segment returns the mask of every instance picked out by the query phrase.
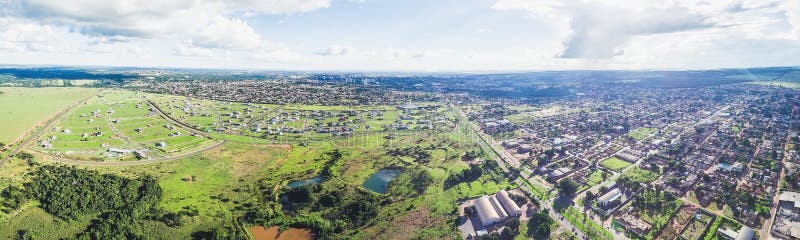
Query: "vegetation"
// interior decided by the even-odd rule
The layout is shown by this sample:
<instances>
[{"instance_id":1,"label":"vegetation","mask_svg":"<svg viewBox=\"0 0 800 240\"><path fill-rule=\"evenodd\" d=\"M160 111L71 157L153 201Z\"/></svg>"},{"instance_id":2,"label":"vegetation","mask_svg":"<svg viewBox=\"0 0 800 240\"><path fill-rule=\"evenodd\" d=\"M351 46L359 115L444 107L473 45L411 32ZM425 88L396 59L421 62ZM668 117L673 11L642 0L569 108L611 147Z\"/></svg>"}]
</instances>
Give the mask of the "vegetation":
<instances>
[{"instance_id":1,"label":"vegetation","mask_svg":"<svg viewBox=\"0 0 800 240\"><path fill-rule=\"evenodd\" d=\"M0 88L4 94L0 94L0 108L2 111L0 114L0 142L11 143L37 124L44 121L63 108L97 92L95 89L77 88Z\"/></svg>"},{"instance_id":2,"label":"vegetation","mask_svg":"<svg viewBox=\"0 0 800 240\"><path fill-rule=\"evenodd\" d=\"M527 224L527 236L534 239L549 239L552 228L555 222L547 213L547 209L537 212L532 215Z\"/></svg>"},{"instance_id":3,"label":"vegetation","mask_svg":"<svg viewBox=\"0 0 800 240\"><path fill-rule=\"evenodd\" d=\"M623 169L628 166L632 164L616 157L612 157L600 162L600 165L606 168L614 171L618 171Z\"/></svg>"},{"instance_id":4,"label":"vegetation","mask_svg":"<svg viewBox=\"0 0 800 240\"><path fill-rule=\"evenodd\" d=\"M466 169L459 172L450 174L444 183L444 189L448 189L458 184L465 182L470 182L474 181L478 179L483 175L483 171L479 165L473 165L468 169Z\"/></svg>"},{"instance_id":5,"label":"vegetation","mask_svg":"<svg viewBox=\"0 0 800 240\"><path fill-rule=\"evenodd\" d=\"M580 187L578 183L571 179L565 179L561 181L560 181L558 185L560 187L558 187L562 195L567 196L573 196L577 191L579 187Z\"/></svg>"},{"instance_id":6,"label":"vegetation","mask_svg":"<svg viewBox=\"0 0 800 240\"><path fill-rule=\"evenodd\" d=\"M652 224L652 228L644 238L647 239L654 239L656 234L669 222L671 216L680 209L683 203L680 199L678 199L670 193L656 188L646 188L634 198L630 205L633 207L637 215L648 222Z\"/></svg>"},{"instance_id":7,"label":"vegetation","mask_svg":"<svg viewBox=\"0 0 800 240\"><path fill-rule=\"evenodd\" d=\"M416 196L424 193L434 180L429 171L422 168L413 168L406 170L395 179L390 182L389 193L393 195L404 196Z\"/></svg>"},{"instance_id":8,"label":"vegetation","mask_svg":"<svg viewBox=\"0 0 800 240\"><path fill-rule=\"evenodd\" d=\"M605 229L601 226L576 209L572 205L567 208L562 210L561 212L564 217L578 229L585 234L591 239L605 239L610 240L614 239L612 234Z\"/></svg>"}]
</instances>

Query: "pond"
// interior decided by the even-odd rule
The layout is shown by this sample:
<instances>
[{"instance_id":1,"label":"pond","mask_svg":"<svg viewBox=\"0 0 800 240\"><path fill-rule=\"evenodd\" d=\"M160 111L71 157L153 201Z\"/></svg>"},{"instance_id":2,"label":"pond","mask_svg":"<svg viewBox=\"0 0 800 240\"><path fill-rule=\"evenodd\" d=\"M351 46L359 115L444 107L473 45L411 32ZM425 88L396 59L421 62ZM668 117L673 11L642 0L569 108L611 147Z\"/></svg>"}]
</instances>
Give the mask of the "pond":
<instances>
[{"instance_id":1,"label":"pond","mask_svg":"<svg viewBox=\"0 0 800 240\"><path fill-rule=\"evenodd\" d=\"M377 193L384 194L388 191L388 183L392 180L396 178L402 171L399 169L383 169L373 174L364 182L362 186L367 189Z\"/></svg>"},{"instance_id":2,"label":"pond","mask_svg":"<svg viewBox=\"0 0 800 240\"><path fill-rule=\"evenodd\" d=\"M293 181L287 184L287 188L288 187L292 189L301 187L314 184L317 184L323 181L324 178L321 176L317 176L317 177L309 179Z\"/></svg>"}]
</instances>

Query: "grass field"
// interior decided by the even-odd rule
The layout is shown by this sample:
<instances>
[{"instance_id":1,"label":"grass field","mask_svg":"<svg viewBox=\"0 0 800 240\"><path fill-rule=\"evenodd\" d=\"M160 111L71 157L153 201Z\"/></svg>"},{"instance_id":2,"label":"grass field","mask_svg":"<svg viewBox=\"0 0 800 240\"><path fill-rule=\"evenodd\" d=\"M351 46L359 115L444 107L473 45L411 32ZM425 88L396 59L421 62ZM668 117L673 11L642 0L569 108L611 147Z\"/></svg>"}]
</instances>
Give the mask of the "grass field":
<instances>
[{"instance_id":1,"label":"grass field","mask_svg":"<svg viewBox=\"0 0 800 240\"><path fill-rule=\"evenodd\" d=\"M632 138L637 141L641 140L650 135L656 132L657 130L656 128L642 127L640 127L628 133L628 135Z\"/></svg>"},{"instance_id":2,"label":"grass field","mask_svg":"<svg viewBox=\"0 0 800 240\"><path fill-rule=\"evenodd\" d=\"M600 165L606 168L614 171L618 171L625 168L626 167L627 167L632 164L616 157L612 157L600 162Z\"/></svg>"},{"instance_id":3,"label":"grass field","mask_svg":"<svg viewBox=\"0 0 800 240\"><path fill-rule=\"evenodd\" d=\"M0 123L0 142L7 144L22 136L36 124L44 121L50 116L52 116L60 110L98 92L96 89L78 88L6 88L0 88Z\"/></svg>"},{"instance_id":4,"label":"grass field","mask_svg":"<svg viewBox=\"0 0 800 240\"><path fill-rule=\"evenodd\" d=\"M576 209L572 206L569 206L568 208L562 211L565 219L566 219L582 232L586 234L590 239L602 239L613 240L614 238L612 234L605 229L590 218L587 217L582 213Z\"/></svg>"},{"instance_id":5,"label":"grass field","mask_svg":"<svg viewBox=\"0 0 800 240\"><path fill-rule=\"evenodd\" d=\"M146 149L150 150L148 157L157 158L178 154L211 144L212 140L199 136L192 136L187 129L182 129L169 122L151 110L144 99L148 95L129 91L110 90L101 92L98 97L94 97L79 105L41 136L36 147L39 151L55 154L65 153L71 158L79 160L99 160L117 159L122 160L133 159L133 154L124 154L120 155L107 153L109 148L136 150ZM157 146L157 143L165 143L165 146Z\"/></svg>"}]
</instances>

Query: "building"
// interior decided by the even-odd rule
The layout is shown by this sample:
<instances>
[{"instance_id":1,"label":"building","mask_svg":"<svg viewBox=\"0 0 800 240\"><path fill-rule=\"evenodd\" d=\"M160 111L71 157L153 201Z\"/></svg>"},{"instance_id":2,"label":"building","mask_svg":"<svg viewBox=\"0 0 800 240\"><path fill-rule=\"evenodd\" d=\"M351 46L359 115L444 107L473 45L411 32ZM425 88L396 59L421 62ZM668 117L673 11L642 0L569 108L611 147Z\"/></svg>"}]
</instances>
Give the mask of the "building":
<instances>
[{"instance_id":1,"label":"building","mask_svg":"<svg viewBox=\"0 0 800 240\"><path fill-rule=\"evenodd\" d=\"M720 238L730 240L750 240L754 239L755 235L755 233L753 229L749 227L745 226L741 226L743 227L738 231L733 231L733 230L726 227L724 227L720 228L718 232Z\"/></svg>"},{"instance_id":2,"label":"building","mask_svg":"<svg viewBox=\"0 0 800 240\"><path fill-rule=\"evenodd\" d=\"M791 207L794 213L800 213L800 193L795 192L791 192L785 191L786 192L781 192L779 198L779 205L784 206Z\"/></svg>"},{"instance_id":3,"label":"building","mask_svg":"<svg viewBox=\"0 0 800 240\"><path fill-rule=\"evenodd\" d=\"M483 227L503 221L511 217L516 217L520 216L522 212L518 205L510 198L509 193L504 190L500 190L494 195L483 196L475 200L474 206Z\"/></svg>"},{"instance_id":4,"label":"building","mask_svg":"<svg viewBox=\"0 0 800 240\"><path fill-rule=\"evenodd\" d=\"M616 188L612 190L603 195L597 199L598 203L603 206L607 206L607 205L615 200L619 199L622 195L622 191L618 188Z\"/></svg>"},{"instance_id":5,"label":"building","mask_svg":"<svg viewBox=\"0 0 800 240\"><path fill-rule=\"evenodd\" d=\"M497 198L505 209L506 209L508 214L514 217L519 216L520 216L522 212L518 205L511 199L507 191L503 190L500 190L496 195Z\"/></svg>"},{"instance_id":6,"label":"building","mask_svg":"<svg viewBox=\"0 0 800 240\"><path fill-rule=\"evenodd\" d=\"M474 206L482 224L484 226L490 225L501 221L502 220L498 214L495 210L490 201L488 196L482 196L476 200Z\"/></svg>"}]
</instances>

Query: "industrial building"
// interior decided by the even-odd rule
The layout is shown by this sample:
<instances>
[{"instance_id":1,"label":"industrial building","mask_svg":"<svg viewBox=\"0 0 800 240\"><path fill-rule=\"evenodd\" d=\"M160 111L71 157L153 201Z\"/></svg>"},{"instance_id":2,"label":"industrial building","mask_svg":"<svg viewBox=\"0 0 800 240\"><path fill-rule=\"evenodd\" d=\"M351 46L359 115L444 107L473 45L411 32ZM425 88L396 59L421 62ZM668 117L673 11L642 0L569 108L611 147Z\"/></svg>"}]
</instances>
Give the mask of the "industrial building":
<instances>
[{"instance_id":1,"label":"industrial building","mask_svg":"<svg viewBox=\"0 0 800 240\"><path fill-rule=\"evenodd\" d=\"M480 219L482 226L486 226L497 223L512 217L520 216L522 212L518 205L513 201L505 190L499 190L496 194L488 196L482 196L475 201L474 207Z\"/></svg>"}]
</instances>

